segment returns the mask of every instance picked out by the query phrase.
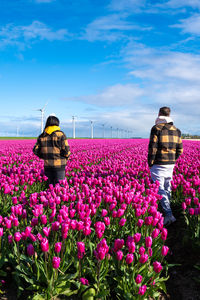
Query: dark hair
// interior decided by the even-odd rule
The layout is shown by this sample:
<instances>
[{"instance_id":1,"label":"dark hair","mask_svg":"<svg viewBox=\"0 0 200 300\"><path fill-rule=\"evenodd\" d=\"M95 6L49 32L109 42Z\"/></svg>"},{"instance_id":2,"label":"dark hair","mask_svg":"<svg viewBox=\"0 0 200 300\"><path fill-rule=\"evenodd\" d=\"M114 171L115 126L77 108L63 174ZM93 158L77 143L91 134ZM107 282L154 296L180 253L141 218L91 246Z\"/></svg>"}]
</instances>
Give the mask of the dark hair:
<instances>
[{"instance_id":1,"label":"dark hair","mask_svg":"<svg viewBox=\"0 0 200 300\"><path fill-rule=\"evenodd\" d=\"M169 107L161 107L159 111L159 116L167 116L168 117L169 116L171 111Z\"/></svg>"},{"instance_id":2,"label":"dark hair","mask_svg":"<svg viewBox=\"0 0 200 300\"><path fill-rule=\"evenodd\" d=\"M54 116L49 116L46 121L45 128L47 128L49 126L59 126L59 122L60 123L58 118Z\"/></svg>"}]
</instances>

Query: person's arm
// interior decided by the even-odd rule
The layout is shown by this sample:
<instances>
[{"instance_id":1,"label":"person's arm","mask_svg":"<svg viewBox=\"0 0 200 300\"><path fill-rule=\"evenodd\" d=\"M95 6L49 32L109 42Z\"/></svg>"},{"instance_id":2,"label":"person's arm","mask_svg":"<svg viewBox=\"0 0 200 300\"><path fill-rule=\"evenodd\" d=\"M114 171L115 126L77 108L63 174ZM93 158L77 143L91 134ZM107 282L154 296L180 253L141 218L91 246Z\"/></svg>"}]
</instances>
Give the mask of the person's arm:
<instances>
[{"instance_id":1,"label":"person's arm","mask_svg":"<svg viewBox=\"0 0 200 300\"><path fill-rule=\"evenodd\" d=\"M63 134L61 140L61 152L60 150L61 156L63 156L67 159L69 159L70 154L70 150L67 138L66 138L65 134Z\"/></svg>"},{"instance_id":2,"label":"person's arm","mask_svg":"<svg viewBox=\"0 0 200 300\"><path fill-rule=\"evenodd\" d=\"M42 158L41 151L41 145L40 140L38 137L36 144L35 144L33 149L33 153L40 158Z\"/></svg>"},{"instance_id":3,"label":"person's arm","mask_svg":"<svg viewBox=\"0 0 200 300\"><path fill-rule=\"evenodd\" d=\"M181 137L181 133L179 129L178 143L177 141L176 152L176 159L180 158L179 157L183 152L183 146Z\"/></svg>"},{"instance_id":4,"label":"person's arm","mask_svg":"<svg viewBox=\"0 0 200 300\"><path fill-rule=\"evenodd\" d=\"M148 149L148 163L149 167L153 167L152 166L154 163L157 151L158 142L158 138L157 131L155 127L152 127L150 137Z\"/></svg>"}]
</instances>

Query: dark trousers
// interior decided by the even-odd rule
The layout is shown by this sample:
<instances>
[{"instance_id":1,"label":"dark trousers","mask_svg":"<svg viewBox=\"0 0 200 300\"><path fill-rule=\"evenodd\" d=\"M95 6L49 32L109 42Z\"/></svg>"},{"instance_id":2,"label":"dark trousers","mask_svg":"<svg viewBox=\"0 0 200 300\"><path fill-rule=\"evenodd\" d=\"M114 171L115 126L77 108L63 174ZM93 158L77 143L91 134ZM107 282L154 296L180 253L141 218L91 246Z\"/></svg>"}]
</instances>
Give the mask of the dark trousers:
<instances>
[{"instance_id":1,"label":"dark trousers","mask_svg":"<svg viewBox=\"0 0 200 300\"><path fill-rule=\"evenodd\" d=\"M45 176L49 177L48 178L48 183L51 184L56 185L54 184L59 183L59 180L64 180L65 176L65 169L61 169L49 168L45 168Z\"/></svg>"}]
</instances>

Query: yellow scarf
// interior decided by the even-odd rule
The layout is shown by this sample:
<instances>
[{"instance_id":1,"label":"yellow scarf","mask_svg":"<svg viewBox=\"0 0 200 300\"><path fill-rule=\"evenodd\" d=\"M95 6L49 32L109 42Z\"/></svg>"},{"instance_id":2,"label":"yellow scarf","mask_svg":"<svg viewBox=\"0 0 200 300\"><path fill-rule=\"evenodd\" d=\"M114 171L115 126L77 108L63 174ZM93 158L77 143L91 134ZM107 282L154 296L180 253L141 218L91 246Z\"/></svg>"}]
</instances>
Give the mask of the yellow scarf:
<instances>
[{"instance_id":1,"label":"yellow scarf","mask_svg":"<svg viewBox=\"0 0 200 300\"><path fill-rule=\"evenodd\" d=\"M48 126L45 130L46 133L50 135L52 133L55 131L60 130L60 127L58 126Z\"/></svg>"}]
</instances>

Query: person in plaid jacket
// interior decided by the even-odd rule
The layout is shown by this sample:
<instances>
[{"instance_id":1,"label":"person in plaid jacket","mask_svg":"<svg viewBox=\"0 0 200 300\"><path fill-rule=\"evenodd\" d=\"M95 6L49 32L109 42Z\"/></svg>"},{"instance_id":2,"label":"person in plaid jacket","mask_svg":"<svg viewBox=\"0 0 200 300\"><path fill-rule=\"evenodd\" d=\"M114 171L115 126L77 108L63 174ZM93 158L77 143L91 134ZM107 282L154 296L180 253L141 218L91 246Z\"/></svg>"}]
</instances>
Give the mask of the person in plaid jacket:
<instances>
[{"instance_id":1,"label":"person in plaid jacket","mask_svg":"<svg viewBox=\"0 0 200 300\"><path fill-rule=\"evenodd\" d=\"M33 153L40 158L44 160L44 168L45 174L48 178L49 184L54 184L54 185L65 178L65 169L67 161L70 155L70 151L67 139L65 134L60 130L59 124L59 120L56 116L52 115L47 118L45 128L43 132L37 139L37 141L33 149Z\"/></svg>"},{"instance_id":2,"label":"person in plaid jacket","mask_svg":"<svg viewBox=\"0 0 200 300\"><path fill-rule=\"evenodd\" d=\"M173 174L173 169L176 161L182 153L183 149L181 137L181 131L173 125L173 121L170 117L170 107L162 107L159 111L158 117L155 122L155 125L152 127L150 137L148 149L148 163L151 173L151 177L154 182L158 181L160 185L159 188L159 193L162 197L161 201L161 205L165 216L164 221L164 225L169 225L177 220L174 218L170 205L171 187L171 182Z\"/></svg>"}]
</instances>

